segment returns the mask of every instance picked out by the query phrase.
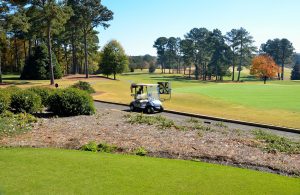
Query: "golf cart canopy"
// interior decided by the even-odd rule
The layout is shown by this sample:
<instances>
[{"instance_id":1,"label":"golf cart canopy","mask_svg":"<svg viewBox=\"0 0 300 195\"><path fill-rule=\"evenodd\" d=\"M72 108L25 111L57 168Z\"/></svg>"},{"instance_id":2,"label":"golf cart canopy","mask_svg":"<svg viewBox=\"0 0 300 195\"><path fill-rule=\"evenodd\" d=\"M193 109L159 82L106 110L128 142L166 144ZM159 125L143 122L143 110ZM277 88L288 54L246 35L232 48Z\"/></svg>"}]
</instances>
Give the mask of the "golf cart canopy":
<instances>
[{"instance_id":1,"label":"golf cart canopy","mask_svg":"<svg viewBox=\"0 0 300 195\"><path fill-rule=\"evenodd\" d=\"M131 88L135 88L143 86L142 87L146 86L144 87L156 87L159 85L157 84L145 84L141 83L137 84L133 83L132 85L131 83Z\"/></svg>"}]
</instances>

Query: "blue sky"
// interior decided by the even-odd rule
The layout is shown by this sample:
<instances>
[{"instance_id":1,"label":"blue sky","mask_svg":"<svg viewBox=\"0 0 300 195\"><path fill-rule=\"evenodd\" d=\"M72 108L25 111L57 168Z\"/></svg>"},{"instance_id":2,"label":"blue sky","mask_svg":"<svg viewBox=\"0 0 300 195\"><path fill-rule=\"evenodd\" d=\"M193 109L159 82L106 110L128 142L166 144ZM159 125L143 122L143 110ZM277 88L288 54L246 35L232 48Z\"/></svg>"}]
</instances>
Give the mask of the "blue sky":
<instances>
[{"instance_id":1,"label":"blue sky","mask_svg":"<svg viewBox=\"0 0 300 195\"><path fill-rule=\"evenodd\" d=\"M118 40L122 45L128 55L142 55L147 54L156 55L156 50L152 47L154 42L158 37L163 36L169 37L171 36L184 38L182 37L193 28L205 27L210 30L217 28L221 30L224 34L234 28L245 27L254 38L256 47L269 39L278 38L287 38L292 42L297 52L300 52L300 0L202 0L102 0L102 3L114 12L114 20L110 22L111 26L107 29L99 28L100 47L112 39Z\"/></svg>"}]
</instances>

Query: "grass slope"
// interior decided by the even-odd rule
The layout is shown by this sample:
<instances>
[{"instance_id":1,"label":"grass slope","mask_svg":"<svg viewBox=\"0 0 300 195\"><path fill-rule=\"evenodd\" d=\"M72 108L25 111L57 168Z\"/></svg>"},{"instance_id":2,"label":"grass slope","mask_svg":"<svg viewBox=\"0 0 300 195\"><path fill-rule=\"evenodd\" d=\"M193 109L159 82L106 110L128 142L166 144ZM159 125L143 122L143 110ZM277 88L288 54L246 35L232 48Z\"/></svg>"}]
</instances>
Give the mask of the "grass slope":
<instances>
[{"instance_id":1,"label":"grass slope","mask_svg":"<svg viewBox=\"0 0 300 195\"><path fill-rule=\"evenodd\" d=\"M2 193L9 194L117 194L179 194L252 194L300 194L300 180L297 178L290 178L273 174L218 165L187 161L152 158L134 156L74 151L51 149L26 149L0 149L0 188Z\"/></svg>"}]
</instances>

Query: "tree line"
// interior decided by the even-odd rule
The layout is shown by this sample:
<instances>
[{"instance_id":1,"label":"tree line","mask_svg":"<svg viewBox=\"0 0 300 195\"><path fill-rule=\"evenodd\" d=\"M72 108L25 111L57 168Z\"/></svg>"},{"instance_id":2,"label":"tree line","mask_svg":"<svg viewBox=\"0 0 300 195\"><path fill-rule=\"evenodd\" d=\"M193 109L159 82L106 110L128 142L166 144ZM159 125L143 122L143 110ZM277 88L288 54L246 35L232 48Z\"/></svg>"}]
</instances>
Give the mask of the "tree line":
<instances>
[{"instance_id":1,"label":"tree line","mask_svg":"<svg viewBox=\"0 0 300 195\"><path fill-rule=\"evenodd\" d=\"M101 26L105 28L109 27L109 21L113 19L113 12L101 4L101 0L2 0L0 3L0 79L3 70L7 72L21 73L28 57L33 55L39 46L39 51L47 50L47 63L43 65L45 70L49 76L51 84L54 84L54 71L56 64L62 65L62 70L64 74L68 74L85 73L87 79L90 72L96 71L99 63L98 46L99 41L97 35L96 27Z\"/></svg>"},{"instance_id":2,"label":"tree line","mask_svg":"<svg viewBox=\"0 0 300 195\"><path fill-rule=\"evenodd\" d=\"M155 71L156 67L156 57L148 54L141 56L129 56L129 68L131 72L134 72L135 69L140 69L142 71L144 69L149 69L150 74L151 73Z\"/></svg>"},{"instance_id":3,"label":"tree line","mask_svg":"<svg viewBox=\"0 0 300 195\"><path fill-rule=\"evenodd\" d=\"M223 76L231 76L232 81L240 81L242 68L249 66L254 56L266 54L273 58L276 63L281 66L280 75L278 72L278 79L284 80L284 69L285 65L290 63L294 55L294 48L291 42L287 39L277 39L269 40L261 45L260 49L254 46L254 39L247 30L242 27L238 29L233 29L225 34L222 33L218 28L211 31L205 28L194 28L184 35L184 39L172 37L160 37L156 39L153 46L157 51L157 61L161 68L161 72L165 73L167 68L171 73L171 69L176 71L176 73L181 73L182 69L185 75L188 71L189 78L193 73L196 80L200 79L205 80L210 80L214 78L216 80L223 80Z\"/></svg>"}]
</instances>

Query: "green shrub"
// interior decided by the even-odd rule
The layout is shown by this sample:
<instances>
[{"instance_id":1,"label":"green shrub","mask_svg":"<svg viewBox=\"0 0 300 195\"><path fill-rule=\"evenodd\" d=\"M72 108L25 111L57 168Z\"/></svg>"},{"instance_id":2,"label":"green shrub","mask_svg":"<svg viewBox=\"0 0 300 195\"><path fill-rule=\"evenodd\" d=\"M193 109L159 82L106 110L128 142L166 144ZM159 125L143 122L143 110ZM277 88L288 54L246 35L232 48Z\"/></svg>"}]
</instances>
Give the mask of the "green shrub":
<instances>
[{"instance_id":1,"label":"green shrub","mask_svg":"<svg viewBox=\"0 0 300 195\"><path fill-rule=\"evenodd\" d=\"M284 137L278 136L274 134L270 133L260 130L254 130L253 133L255 135L256 139L263 141L265 144L265 145L264 149L269 152L277 152L296 153L300 153L300 142L295 142L291 140Z\"/></svg>"},{"instance_id":2,"label":"green shrub","mask_svg":"<svg viewBox=\"0 0 300 195\"><path fill-rule=\"evenodd\" d=\"M118 147L114 145L110 145L106 143L100 143L98 146L98 151L102 152L111 153L116 152L114 151L118 150Z\"/></svg>"},{"instance_id":3,"label":"green shrub","mask_svg":"<svg viewBox=\"0 0 300 195\"><path fill-rule=\"evenodd\" d=\"M10 95L6 93L5 94L5 90L0 90L0 114L2 113L9 108L10 102Z\"/></svg>"},{"instance_id":4,"label":"green shrub","mask_svg":"<svg viewBox=\"0 0 300 195\"><path fill-rule=\"evenodd\" d=\"M8 111L3 112L5 113L0 114L0 136L5 135L9 135L19 133L26 131L31 130L32 126L33 123L37 122L37 119L33 116L29 114L25 113L14 114Z\"/></svg>"},{"instance_id":5,"label":"green shrub","mask_svg":"<svg viewBox=\"0 0 300 195\"><path fill-rule=\"evenodd\" d=\"M96 143L92 141L90 142L89 143L82 146L82 150L87 151L97 152L98 151L98 147Z\"/></svg>"},{"instance_id":6,"label":"green shrub","mask_svg":"<svg viewBox=\"0 0 300 195\"><path fill-rule=\"evenodd\" d=\"M23 80L29 80L27 79L34 80L43 80L50 79L49 59L47 46L45 44L41 44L41 45L35 47L35 48L32 55L28 56L27 60L26 58L25 64L20 77ZM57 79L61 78L63 76L63 72L61 66L58 62L54 52L52 52L52 62L53 68L54 78Z\"/></svg>"},{"instance_id":7,"label":"green shrub","mask_svg":"<svg viewBox=\"0 0 300 195\"><path fill-rule=\"evenodd\" d=\"M210 132L214 131L211 127L199 124L197 124L193 126L194 129L204 131Z\"/></svg>"},{"instance_id":8,"label":"green shrub","mask_svg":"<svg viewBox=\"0 0 300 195\"><path fill-rule=\"evenodd\" d=\"M86 91L87 92L90 94L93 93L95 93L95 90L91 87L90 83L81 81L78 82L71 86L73 88L75 88Z\"/></svg>"},{"instance_id":9,"label":"green shrub","mask_svg":"<svg viewBox=\"0 0 300 195\"><path fill-rule=\"evenodd\" d=\"M221 121L218 122L214 124L214 125L221 128L228 128L228 126Z\"/></svg>"},{"instance_id":10,"label":"green shrub","mask_svg":"<svg viewBox=\"0 0 300 195\"><path fill-rule=\"evenodd\" d=\"M35 93L31 91L27 90L21 90L12 94L11 99L11 103L10 107L15 111L19 113L21 112L34 113L40 111L42 107L41 101L41 97Z\"/></svg>"},{"instance_id":11,"label":"green shrub","mask_svg":"<svg viewBox=\"0 0 300 195\"><path fill-rule=\"evenodd\" d=\"M31 87L33 88L29 88L28 90L33 92L40 96L41 98L42 105L45 107L48 107L48 100L51 94L54 93L54 90L50 88L42 87Z\"/></svg>"},{"instance_id":12,"label":"green shrub","mask_svg":"<svg viewBox=\"0 0 300 195\"><path fill-rule=\"evenodd\" d=\"M149 66L149 73L154 73L156 71L156 67L157 68L155 63L151 62Z\"/></svg>"},{"instance_id":13,"label":"green shrub","mask_svg":"<svg viewBox=\"0 0 300 195\"><path fill-rule=\"evenodd\" d=\"M192 117L186 120L188 123L197 123L201 122L197 119Z\"/></svg>"},{"instance_id":14,"label":"green shrub","mask_svg":"<svg viewBox=\"0 0 300 195\"><path fill-rule=\"evenodd\" d=\"M131 115L127 115L123 116L126 117L128 122L132 124L141 124L154 125L156 124L160 129L164 129L174 127L175 125L173 120L167 119L167 118L160 115L154 116L149 116L142 114L136 114L138 115L133 114Z\"/></svg>"},{"instance_id":15,"label":"green shrub","mask_svg":"<svg viewBox=\"0 0 300 195\"><path fill-rule=\"evenodd\" d=\"M59 90L55 91L55 93L51 94L48 100L49 106L49 111L51 111L55 114L62 116L67 116L86 115L90 115L95 113L95 109L92 97L86 92L81 90L72 88L67 88L69 89Z\"/></svg>"},{"instance_id":16,"label":"green shrub","mask_svg":"<svg viewBox=\"0 0 300 195\"><path fill-rule=\"evenodd\" d=\"M141 147L137 148L134 152L135 155L142 156L146 156L148 152L147 151L145 148Z\"/></svg>"}]
</instances>

